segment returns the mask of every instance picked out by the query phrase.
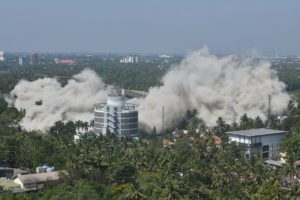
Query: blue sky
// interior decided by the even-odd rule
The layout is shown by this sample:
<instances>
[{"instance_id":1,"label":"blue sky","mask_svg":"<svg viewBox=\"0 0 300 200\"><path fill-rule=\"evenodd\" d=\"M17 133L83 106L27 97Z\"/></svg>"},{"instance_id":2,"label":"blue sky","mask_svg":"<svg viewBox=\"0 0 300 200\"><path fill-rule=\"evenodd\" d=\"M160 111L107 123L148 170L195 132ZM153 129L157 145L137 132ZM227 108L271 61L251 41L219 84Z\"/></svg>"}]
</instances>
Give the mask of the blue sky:
<instances>
[{"instance_id":1,"label":"blue sky","mask_svg":"<svg viewBox=\"0 0 300 200\"><path fill-rule=\"evenodd\" d=\"M280 55L300 55L300 0L294 0L205 0L106 0L0 0L0 9L1 26L0 33L0 49L6 51L19 51L57 52L126 53L185 53L199 49L205 45L213 52L222 54L233 53L247 54L254 51L260 54L274 55L277 48Z\"/></svg>"}]
</instances>

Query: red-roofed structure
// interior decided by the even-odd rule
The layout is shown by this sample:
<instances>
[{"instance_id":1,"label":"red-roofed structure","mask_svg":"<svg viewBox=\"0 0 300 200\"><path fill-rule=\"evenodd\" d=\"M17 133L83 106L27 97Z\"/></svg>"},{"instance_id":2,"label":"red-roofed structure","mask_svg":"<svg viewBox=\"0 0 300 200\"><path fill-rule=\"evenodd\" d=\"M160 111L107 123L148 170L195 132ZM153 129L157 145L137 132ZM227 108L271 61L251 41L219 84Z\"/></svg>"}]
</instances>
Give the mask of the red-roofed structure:
<instances>
[{"instance_id":1,"label":"red-roofed structure","mask_svg":"<svg viewBox=\"0 0 300 200\"><path fill-rule=\"evenodd\" d=\"M164 138L162 142L163 146L168 146L173 145L176 143L169 140L165 139Z\"/></svg>"},{"instance_id":2,"label":"red-roofed structure","mask_svg":"<svg viewBox=\"0 0 300 200\"><path fill-rule=\"evenodd\" d=\"M66 59L62 60L60 60L56 63L58 64L60 64L71 65L75 63L75 61L74 60Z\"/></svg>"}]
</instances>

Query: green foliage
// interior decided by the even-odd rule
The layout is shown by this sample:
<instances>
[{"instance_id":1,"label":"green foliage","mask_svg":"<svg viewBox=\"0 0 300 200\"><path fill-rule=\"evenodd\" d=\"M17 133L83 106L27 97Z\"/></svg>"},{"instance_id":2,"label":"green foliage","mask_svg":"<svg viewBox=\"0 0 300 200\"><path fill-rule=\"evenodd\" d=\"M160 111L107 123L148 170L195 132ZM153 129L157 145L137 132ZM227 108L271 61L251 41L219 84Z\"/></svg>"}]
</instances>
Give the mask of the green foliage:
<instances>
[{"instance_id":1,"label":"green foliage","mask_svg":"<svg viewBox=\"0 0 300 200\"><path fill-rule=\"evenodd\" d=\"M294 91L300 89L299 73L300 73L299 70L300 65L296 63L276 63L278 64L273 64L273 66L272 66L278 73L279 79L287 84L287 90L290 91Z\"/></svg>"},{"instance_id":2,"label":"green foliage","mask_svg":"<svg viewBox=\"0 0 300 200\"><path fill-rule=\"evenodd\" d=\"M288 165L282 169L272 169L265 165L259 158L245 159L244 154L245 146L227 142L225 131L265 127L264 123L259 117L252 119L245 114L241 117L240 121L228 124L221 118L218 119L215 127L208 129L203 121L195 117L197 111L187 111L187 117L179 127L188 129L190 134L174 138L171 134L165 137L171 140L176 140L176 144L171 146L163 147L161 139L155 137L155 128L152 137L146 137L139 140L123 139L117 139L112 133L105 137L97 137L92 133L86 135L74 145L73 135L77 129L88 129L90 124L82 121L72 122L63 122L59 121L46 133L24 131L18 125L18 121L22 119L24 112L8 107L6 102L0 97L0 164L33 169L37 166L46 163L53 166L59 170L67 170L69 175L57 185L50 184L38 192L13 195L1 192L0 199L108 199L148 199L153 200L164 199L296 199L300 197L299 184L284 184L284 180L298 175L300 170L294 167L293 162L299 159L300 134L300 107L290 103L286 119L281 123L274 120L274 127L290 130L291 134L284 143L283 150L287 152ZM151 86L157 85L166 70L161 70L152 64L132 65L121 65L116 62L91 63L90 67L103 77L104 81L109 84L116 84L129 89L147 89ZM22 77L32 81L41 77L57 77L62 84L66 84L68 79L73 75L81 71L86 66L54 66L2 67L0 71L0 92L8 93ZM300 84L293 75L297 73L292 68L288 68L291 72L284 73L279 69L280 78L288 83L288 90L300 89ZM223 141L221 145L216 145L212 135L219 135ZM39 105L43 102L35 102ZM199 135L204 133L205 137Z\"/></svg>"},{"instance_id":3,"label":"green foliage","mask_svg":"<svg viewBox=\"0 0 300 200\"><path fill-rule=\"evenodd\" d=\"M119 163L118 163L114 173L114 177L113 178L119 183L124 183L133 182L135 180L136 170L134 166L127 161L123 161Z\"/></svg>"},{"instance_id":4,"label":"green foliage","mask_svg":"<svg viewBox=\"0 0 300 200\"><path fill-rule=\"evenodd\" d=\"M103 191L102 192L103 188L97 188L91 183L81 180L77 181L73 182L75 183L61 184L50 189L45 191L41 196L40 199L43 200L62 200L60 199L69 200L75 200L73 199L80 200L86 200L88 199L93 200L100 199L100 195Z\"/></svg>"},{"instance_id":5,"label":"green foliage","mask_svg":"<svg viewBox=\"0 0 300 200\"><path fill-rule=\"evenodd\" d=\"M163 148L161 139L155 138L135 140L127 139L117 139L113 135L105 137L96 137L92 135L84 137L75 145L72 138L62 137L68 126L76 126L75 124L57 123L53 129L57 134L46 135L35 132L15 132L13 137L6 138L1 135L2 139L6 140L6 145L11 146L10 157L14 166L34 168L38 165L46 163L53 166L57 169L67 170L69 175L61 183L49 185L39 192L16 195L14 199L121 199L254 199L265 199L269 198L280 199L289 199L298 194L297 186L292 186L293 190L289 192L283 189L281 178L285 176L285 171L279 171L268 167L259 159L247 160L244 156L245 147L234 143L224 142L220 145L216 145L210 136L206 139L198 135L192 135L193 139L189 135L176 138L176 145ZM12 132L18 129L11 128Z\"/></svg>"},{"instance_id":6,"label":"green foliage","mask_svg":"<svg viewBox=\"0 0 300 200\"><path fill-rule=\"evenodd\" d=\"M300 134L292 134L284 141L283 148L286 153L287 153L287 157L290 163L293 164L296 160L300 160Z\"/></svg>"},{"instance_id":7,"label":"green foliage","mask_svg":"<svg viewBox=\"0 0 300 200\"><path fill-rule=\"evenodd\" d=\"M6 110L8 105L6 101L5 102L4 98L0 98L0 114L1 114Z\"/></svg>"},{"instance_id":8,"label":"green foliage","mask_svg":"<svg viewBox=\"0 0 300 200\"><path fill-rule=\"evenodd\" d=\"M0 67L0 93L6 94L10 92L21 79L25 79L31 81L35 80L39 78L50 77L56 77L64 86L73 75L78 73L84 69L89 68L94 70L101 76L105 83L117 85L126 89L145 90L152 86L159 85L162 77L166 72L170 65L171 64L166 65L166 63L164 68L159 68L157 63L139 63L138 65L134 64L121 64L117 61L99 61L95 62L92 62L88 64L82 63L78 63L78 65L67 66L65 65L40 65L20 66ZM43 102L36 101L39 106Z\"/></svg>"},{"instance_id":9,"label":"green foliage","mask_svg":"<svg viewBox=\"0 0 300 200\"><path fill-rule=\"evenodd\" d=\"M12 107L3 107L2 114L0 111L0 124L6 124L10 123L10 124L14 123L15 124L21 120L24 116L25 115L25 111L24 110L18 111L16 108Z\"/></svg>"}]
</instances>

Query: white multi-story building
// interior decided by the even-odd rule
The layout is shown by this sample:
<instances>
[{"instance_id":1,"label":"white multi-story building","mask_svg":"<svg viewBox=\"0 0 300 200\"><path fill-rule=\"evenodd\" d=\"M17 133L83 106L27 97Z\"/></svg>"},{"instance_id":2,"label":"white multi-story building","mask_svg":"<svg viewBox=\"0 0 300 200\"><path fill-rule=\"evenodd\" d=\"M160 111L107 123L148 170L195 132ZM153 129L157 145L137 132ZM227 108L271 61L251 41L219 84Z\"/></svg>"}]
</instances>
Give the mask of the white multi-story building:
<instances>
[{"instance_id":1,"label":"white multi-story building","mask_svg":"<svg viewBox=\"0 0 300 200\"><path fill-rule=\"evenodd\" d=\"M124 96L124 91L117 88L111 88L108 93L107 102L96 105L94 112L94 129L96 134L106 135L108 132L116 134L119 137L134 137L138 135L138 116L137 105L133 104L126 103L125 94Z\"/></svg>"},{"instance_id":2,"label":"white multi-story building","mask_svg":"<svg viewBox=\"0 0 300 200\"><path fill-rule=\"evenodd\" d=\"M269 129L263 128L259 128L261 129L254 129L235 131L226 132L229 138L229 141L234 142L245 144L248 147L246 152L246 156L249 157L256 155L260 156L264 159L277 159L282 141L286 137L287 131Z\"/></svg>"},{"instance_id":3,"label":"white multi-story building","mask_svg":"<svg viewBox=\"0 0 300 200\"><path fill-rule=\"evenodd\" d=\"M124 57L120 59L120 63L126 63L124 64L132 63L130 64L137 63L138 63L138 56L127 56L125 57Z\"/></svg>"},{"instance_id":4,"label":"white multi-story building","mask_svg":"<svg viewBox=\"0 0 300 200\"><path fill-rule=\"evenodd\" d=\"M5 53L2 51L0 51L0 61L5 61Z\"/></svg>"}]
</instances>

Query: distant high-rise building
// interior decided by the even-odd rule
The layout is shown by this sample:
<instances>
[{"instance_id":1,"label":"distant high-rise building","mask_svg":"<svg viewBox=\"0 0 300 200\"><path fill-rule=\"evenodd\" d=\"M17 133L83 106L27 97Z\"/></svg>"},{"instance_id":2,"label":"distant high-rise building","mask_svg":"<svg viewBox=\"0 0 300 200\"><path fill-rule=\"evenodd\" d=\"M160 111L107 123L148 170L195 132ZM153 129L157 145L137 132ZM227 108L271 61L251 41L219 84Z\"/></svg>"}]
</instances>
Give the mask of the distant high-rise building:
<instances>
[{"instance_id":1,"label":"distant high-rise building","mask_svg":"<svg viewBox=\"0 0 300 200\"><path fill-rule=\"evenodd\" d=\"M33 52L30 54L29 63L31 65L39 64L38 63L38 58L37 53Z\"/></svg>"},{"instance_id":2,"label":"distant high-rise building","mask_svg":"<svg viewBox=\"0 0 300 200\"><path fill-rule=\"evenodd\" d=\"M60 60L59 58L55 58L54 61L55 64L58 64Z\"/></svg>"},{"instance_id":3,"label":"distant high-rise building","mask_svg":"<svg viewBox=\"0 0 300 200\"><path fill-rule=\"evenodd\" d=\"M0 51L0 61L5 61L5 53L2 51Z\"/></svg>"},{"instance_id":4,"label":"distant high-rise building","mask_svg":"<svg viewBox=\"0 0 300 200\"><path fill-rule=\"evenodd\" d=\"M26 56L22 56L24 55L20 56L19 55L18 62L19 65L24 65L28 64L27 61Z\"/></svg>"},{"instance_id":5,"label":"distant high-rise building","mask_svg":"<svg viewBox=\"0 0 300 200\"><path fill-rule=\"evenodd\" d=\"M19 66L20 65L24 65L24 59L21 55L18 59Z\"/></svg>"},{"instance_id":6,"label":"distant high-rise building","mask_svg":"<svg viewBox=\"0 0 300 200\"><path fill-rule=\"evenodd\" d=\"M117 88L110 88L107 99L107 102L96 105L94 112L94 128L95 132L99 135L99 134L106 135L108 132L116 134L117 137L132 137L138 135L138 113L137 106L134 104L127 103L125 98L124 91Z\"/></svg>"}]
</instances>

